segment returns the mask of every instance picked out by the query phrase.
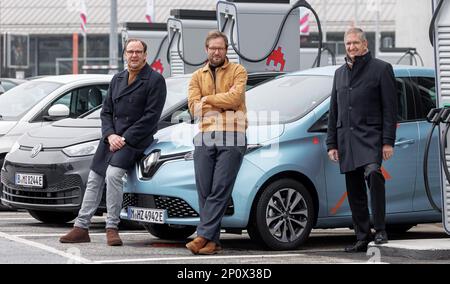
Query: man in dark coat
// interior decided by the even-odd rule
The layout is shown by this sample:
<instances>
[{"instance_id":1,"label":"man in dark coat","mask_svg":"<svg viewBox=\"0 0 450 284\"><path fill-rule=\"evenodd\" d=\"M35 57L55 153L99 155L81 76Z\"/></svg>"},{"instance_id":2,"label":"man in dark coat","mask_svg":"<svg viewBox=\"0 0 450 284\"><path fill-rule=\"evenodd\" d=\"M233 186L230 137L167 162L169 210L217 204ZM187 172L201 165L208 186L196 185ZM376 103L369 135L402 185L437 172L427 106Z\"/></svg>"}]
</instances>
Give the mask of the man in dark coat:
<instances>
[{"instance_id":1,"label":"man in dark coat","mask_svg":"<svg viewBox=\"0 0 450 284\"><path fill-rule=\"evenodd\" d=\"M107 209L106 232L108 245L113 246L123 245L118 233L119 217L123 201L122 180L128 169L132 167L142 155L145 150L153 141L153 136L157 130L157 125L162 112L166 97L166 86L164 78L158 73L152 70L146 61L147 55L147 45L139 40L131 39L126 42L124 50L129 70L122 71L113 77L108 93L104 101L101 114L102 128L102 136L92 163L84 197L83 203L73 229L67 234L59 239L61 243L75 243L90 242L88 230L91 220L100 204L105 183L107 188Z\"/></svg>"},{"instance_id":2,"label":"man in dark coat","mask_svg":"<svg viewBox=\"0 0 450 284\"><path fill-rule=\"evenodd\" d=\"M347 190L357 241L354 245L344 250L348 252L355 252L366 251L368 243L372 240L366 188L366 181L371 193L371 206L375 231L375 244L387 243L387 235L385 229L385 181L381 171L382 160L388 160L393 156L397 125L396 118L397 111L396 86L392 65L374 58L368 50L368 45L364 32L358 28L352 28L345 33L345 42L347 54L346 63L336 71L333 86L330 105L327 144L329 158L333 161L340 163L340 172L345 174Z\"/></svg>"}]
</instances>

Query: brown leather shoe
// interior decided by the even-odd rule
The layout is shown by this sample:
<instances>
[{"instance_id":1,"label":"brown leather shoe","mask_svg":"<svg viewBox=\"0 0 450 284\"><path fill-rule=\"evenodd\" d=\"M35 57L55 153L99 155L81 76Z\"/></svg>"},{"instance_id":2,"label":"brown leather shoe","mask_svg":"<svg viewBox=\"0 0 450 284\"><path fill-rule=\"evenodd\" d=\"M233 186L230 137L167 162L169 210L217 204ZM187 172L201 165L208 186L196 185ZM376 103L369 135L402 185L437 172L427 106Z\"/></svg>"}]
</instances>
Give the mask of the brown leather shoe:
<instances>
[{"instance_id":1,"label":"brown leather shoe","mask_svg":"<svg viewBox=\"0 0 450 284\"><path fill-rule=\"evenodd\" d=\"M117 229L106 229L106 234L107 242L108 246L122 246L123 244L123 243L120 237Z\"/></svg>"},{"instance_id":2,"label":"brown leather shoe","mask_svg":"<svg viewBox=\"0 0 450 284\"><path fill-rule=\"evenodd\" d=\"M218 253L222 251L222 247L211 241L207 243L206 246L199 250L198 254L201 255L213 255Z\"/></svg>"},{"instance_id":3,"label":"brown leather shoe","mask_svg":"<svg viewBox=\"0 0 450 284\"><path fill-rule=\"evenodd\" d=\"M198 254L199 250L203 248L208 242L208 240L202 237L197 237L192 241L185 245L193 254Z\"/></svg>"},{"instance_id":4,"label":"brown leather shoe","mask_svg":"<svg viewBox=\"0 0 450 284\"><path fill-rule=\"evenodd\" d=\"M88 230L77 227L72 227L74 228L65 235L61 237L59 241L62 243L89 243L90 239Z\"/></svg>"}]
</instances>

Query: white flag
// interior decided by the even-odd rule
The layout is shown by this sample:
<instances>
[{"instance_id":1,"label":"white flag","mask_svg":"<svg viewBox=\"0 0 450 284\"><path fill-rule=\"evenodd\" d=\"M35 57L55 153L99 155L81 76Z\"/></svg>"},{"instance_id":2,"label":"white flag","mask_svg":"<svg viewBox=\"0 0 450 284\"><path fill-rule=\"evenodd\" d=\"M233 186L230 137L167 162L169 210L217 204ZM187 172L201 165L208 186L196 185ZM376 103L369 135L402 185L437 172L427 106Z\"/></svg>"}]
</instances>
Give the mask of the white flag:
<instances>
[{"instance_id":1,"label":"white flag","mask_svg":"<svg viewBox=\"0 0 450 284\"><path fill-rule=\"evenodd\" d=\"M300 8L300 19L299 23L300 27L300 35L308 36L310 33L310 22L309 24L310 18L310 10L309 10L305 8Z\"/></svg>"},{"instance_id":2,"label":"white flag","mask_svg":"<svg viewBox=\"0 0 450 284\"><path fill-rule=\"evenodd\" d=\"M147 0L146 17L148 23L150 23L154 22L155 17L154 14L154 0Z\"/></svg>"},{"instance_id":3,"label":"white flag","mask_svg":"<svg viewBox=\"0 0 450 284\"><path fill-rule=\"evenodd\" d=\"M80 11L81 25L81 29L84 35L87 31L87 26L86 28L87 22L87 9L86 5L85 0L80 0Z\"/></svg>"}]
</instances>

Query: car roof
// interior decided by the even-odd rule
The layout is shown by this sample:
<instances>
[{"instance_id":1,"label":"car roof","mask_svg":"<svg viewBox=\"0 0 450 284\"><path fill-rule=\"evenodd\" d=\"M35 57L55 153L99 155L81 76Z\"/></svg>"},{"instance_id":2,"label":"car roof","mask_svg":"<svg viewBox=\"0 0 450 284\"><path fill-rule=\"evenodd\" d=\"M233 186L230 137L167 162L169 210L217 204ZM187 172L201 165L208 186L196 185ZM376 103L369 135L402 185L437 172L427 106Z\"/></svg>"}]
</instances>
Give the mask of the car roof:
<instances>
[{"instance_id":1,"label":"car roof","mask_svg":"<svg viewBox=\"0 0 450 284\"><path fill-rule=\"evenodd\" d=\"M112 81L113 75L105 74L80 74L78 75L67 75L51 76L47 76L37 79L33 80L34 82L38 81L53 82L57 83L66 84L79 81L96 80Z\"/></svg>"},{"instance_id":2,"label":"car roof","mask_svg":"<svg viewBox=\"0 0 450 284\"><path fill-rule=\"evenodd\" d=\"M334 65L332 66L328 66L313 68L305 70L293 72L288 74L289 75L311 75L330 76L334 76L336 70L342 66L343 65ZM426 73L434 72L434 69L426 67L422 67L405 65L393 65L394 72L405 71L413 71L417 72L418 71Z\"/></svg>"}]
</instances>

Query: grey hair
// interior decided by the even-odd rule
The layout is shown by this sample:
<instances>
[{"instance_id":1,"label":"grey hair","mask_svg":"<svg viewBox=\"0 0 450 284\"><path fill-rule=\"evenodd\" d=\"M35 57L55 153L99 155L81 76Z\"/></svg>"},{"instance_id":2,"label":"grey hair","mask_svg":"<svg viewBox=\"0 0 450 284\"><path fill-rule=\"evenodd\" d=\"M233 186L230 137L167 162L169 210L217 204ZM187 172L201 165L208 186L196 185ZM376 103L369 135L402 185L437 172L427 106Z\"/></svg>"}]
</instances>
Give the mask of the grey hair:
<instances>
[{"instance_id":1,"label":"grey hair","mask_svg":"<svg viewBox=\"0 0 450 284\"><path fill-rule=\"evenodd\" d=\"M349 29L345 32L344 39L345 40L349 34L357 34L362 41L367 41L367 38L365 32L360 28L354 27Z\"/></svg>"}]
</instances>

